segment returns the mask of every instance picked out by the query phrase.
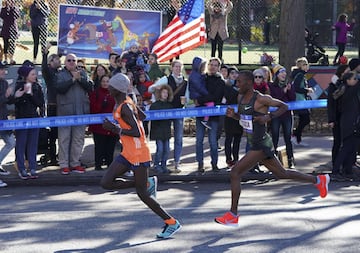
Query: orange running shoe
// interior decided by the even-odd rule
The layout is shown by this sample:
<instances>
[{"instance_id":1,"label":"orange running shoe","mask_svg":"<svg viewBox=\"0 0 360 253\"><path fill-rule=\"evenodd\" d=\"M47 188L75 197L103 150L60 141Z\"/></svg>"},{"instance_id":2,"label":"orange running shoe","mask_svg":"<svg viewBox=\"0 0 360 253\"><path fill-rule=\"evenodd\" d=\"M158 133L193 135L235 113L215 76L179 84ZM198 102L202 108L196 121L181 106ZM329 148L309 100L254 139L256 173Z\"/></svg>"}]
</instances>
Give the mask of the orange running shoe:
<instances>
[{"instance_id":1,"label":"orange running shoe","mask_svg":"<svg viewBox=\"0 0 360 253\"><path fill-rule=\"evenodd\" d=\"M327 196L328 190L328 185L330 181L330 176L327 174L323 175L318 175L317 178L319 179L319 183L315 185L318 189L320 193L320 197L323 198L325 198Z\"/></svg>"},{"instance_id":2,"label":"orange running shoe","mask_svg":"<svg viewBox=\"0 0 360 253\"><path fill-rule=\"evenodd\" d=\"M223 225L237 227L238 225L238 220L239 216L236 216L230 212L227 212L222 216L217 217L213 220L218 223Z\"/></svg>"}]
</instances>

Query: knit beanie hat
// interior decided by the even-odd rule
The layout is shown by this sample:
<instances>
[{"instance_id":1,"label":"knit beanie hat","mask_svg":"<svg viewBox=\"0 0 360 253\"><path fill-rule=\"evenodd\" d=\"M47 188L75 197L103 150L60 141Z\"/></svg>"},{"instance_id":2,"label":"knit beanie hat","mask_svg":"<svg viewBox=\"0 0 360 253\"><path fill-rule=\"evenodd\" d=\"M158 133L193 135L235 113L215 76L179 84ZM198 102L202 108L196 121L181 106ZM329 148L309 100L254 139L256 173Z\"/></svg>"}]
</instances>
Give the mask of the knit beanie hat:
<instances>
[{"instance_id":1,"label":"knit beanie hat","mask_svg":"<svg viewBox=\"0 0 360 253\"><path fill-rule=\"evenodd\" d=\"M358 58L354 58L350 60L349 65L350 70L352 71L360 65L360 59Z\"/></svg>"},{"instance_id":2,"label":"knit beanie hat","mask_svg":"<svg viewBox=\"0 0 360 253\"><path fill-rule=\"evenodd\" d=\"M265 74L263 70L259 68L260 69L256 69L253 71L253 75L256 76L260 76L264 77L264 73Z\"/></svg>"},{"instance_id":3,"label":"knit beanie hat","mask_svg":"<svg viewBox=\"0 0 360 253\"><path fill-rule=\"evenodd\" d=\"M276 77L280 72L281 71L286 71L286 70L283 66L279 64L275 64L272 68L273 73Z\"/></svg>"},{"instance_id":4,"label":"knit beanie hat","mask_svg":"<svg viewBox=\"0 0 360 253\"><path fill-rule=\"evenodd\" d=\"M34 68L30 66L21 66L18 70L18 75L19 75L24 78L26 78L29 74Z\"/></svg>"},{"instance_id":5,"label":"knit beanie hat","mask_svg":"<svg viewBox=\"0 0 360 253\"><path fill-rule=\"evenodd\" d=\"M125 75L121 73L118 73L116 74L110 78L109 83L110 87L111 86L120 92L127 94L127 92L129 88L130 84L130 82L129 78Z\"/></svg>"}]
</instances>

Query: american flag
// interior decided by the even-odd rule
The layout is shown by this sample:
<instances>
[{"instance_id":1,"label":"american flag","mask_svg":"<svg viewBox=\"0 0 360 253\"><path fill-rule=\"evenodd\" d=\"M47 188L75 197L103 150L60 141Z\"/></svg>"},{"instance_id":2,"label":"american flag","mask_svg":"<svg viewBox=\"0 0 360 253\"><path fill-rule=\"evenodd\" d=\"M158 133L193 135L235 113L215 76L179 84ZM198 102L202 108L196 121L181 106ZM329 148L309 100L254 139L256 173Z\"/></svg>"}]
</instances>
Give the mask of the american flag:
<instances>
[{"instance_id":1,"label":"american flag","mask_svg":"<svg viewBox=\"0 0 360 253\"><path fill-rule=\"evenodd\" d=\"M156 41L153 47L152 52L157 54L159 62L164 62L203 44L206 43L204 8L204 0L188 0L181 8Z\"/></svg>"}]
</instances>

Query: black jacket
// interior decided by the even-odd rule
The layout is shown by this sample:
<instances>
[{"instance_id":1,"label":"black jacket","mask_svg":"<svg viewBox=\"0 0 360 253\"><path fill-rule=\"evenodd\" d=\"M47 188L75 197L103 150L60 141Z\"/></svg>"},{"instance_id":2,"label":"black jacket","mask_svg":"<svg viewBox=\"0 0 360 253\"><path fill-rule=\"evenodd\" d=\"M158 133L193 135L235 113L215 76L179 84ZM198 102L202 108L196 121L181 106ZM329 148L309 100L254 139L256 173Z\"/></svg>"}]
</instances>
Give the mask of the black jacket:
<instances>
[{"instance_id":1,"label":"black jacket","mask_svg":"<svg viewBox=\"0 0 360 253\"><path fill-rule=\"evenodd\" d=\"M40 84L36 83L32 83L32 94L28 94L24 93L22 97L15 98L15 114L16 118L31 118L40 117L44 111L44 96ZM21 81L16 82L16 86L15 90L21 89L25 88L24 87L25 82Z\"/></svg>"},{"instance_id":2,"label":"black jacket","mask_svg":"<svg viewBox=\"0 0 360 253\"><path fill-rule=\"evenodd\" d=\"M150 140L169 140L171 137L171 119L166 119L162 120L159 120L151 121L150 138ZM171 109L172 107L170 103L171 102L165 102L159 100L155 102L150 106L150 110L162 110Z\"/></svg>"},{"instance_id":3,"label":"black jacket","mask_svg":"<svg viewBox=\"0 0 360 253\"><path fill-rule=\"evenodd\" d=\"M213 75L206 74L205 83L206 83L206 87L208 91L208 95L199 97L197 100L200 106L204 106L205 103L210 102L214 102L215 105L221 105L222 100L224 96L225 82L225 81L220 73L217 73ZM219 116L214 116L209 119L210 120L218 120Z\"/></svg>"},{"instance_id":4,"label":"black jacket","mask_svg":"<svg viewBox=\"0 0 360 253\"><path fill-rule=\"evenodd\" d=\"M59 71L49 66L47 60L48 54L43 53L42 65L42 69L41 67L42 75L43 77L46 85L47 91L47 103L57 104L56 103L56 76Z\"/></svg>"},{"instance_id":5,"label":"black jacket","mask_svg":"<svg viewBox=\"0 0 360 253\"><path fill-rule=\"evenodd\" d=\"M237 134L242 135L243 131L243 129L239 123L239 121L229 117L225 117L224 122L224 130L226 135ZM226 105L231 105L238 104L238 98L239 92L238 94L238 89L235 84L226 84L225 87L224 92L224 96L226 100Z\"/></svg>"},{"instance_id":6,"label":"black jacket","mask_svg":"<svg viewBox=\"0 0 360 253\"><path fill-rule=\"evenodd\" d=\"M339 87L340 83L339 79L335 84L332 82L330 83L328 88L327 107L328 123L335 122L338 124L340 120L341 106L341 102L342 98L340 96L338 99L334 99L333 94Z\"/></svg>"},{"instance_id":7,"label":"black jacket","mask_svg":"<svg viewBox=\"0 0 360 253\"><path fill-rule=\"evenodd\" d=\"M171 87L174 94L173 100L171 103L174 109L175 108L182 108L184 105L181 104L181 100L180 98L181 96L185 96L186 89L187 89L188 82L184 77L184 81L183 84L182 84L177 85L173 76L169 74L168 79L168 85ZM176 94L175 93L175 92L180 85L182 85L182 86Z\"/></svg>"}]
</instances>

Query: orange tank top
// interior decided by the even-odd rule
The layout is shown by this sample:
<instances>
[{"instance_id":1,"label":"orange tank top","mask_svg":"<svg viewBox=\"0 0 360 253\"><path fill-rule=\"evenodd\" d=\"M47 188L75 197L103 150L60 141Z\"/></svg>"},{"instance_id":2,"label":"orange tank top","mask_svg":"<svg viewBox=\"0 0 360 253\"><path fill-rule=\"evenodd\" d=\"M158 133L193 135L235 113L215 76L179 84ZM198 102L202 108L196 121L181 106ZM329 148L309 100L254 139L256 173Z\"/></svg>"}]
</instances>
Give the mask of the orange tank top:
<instances>
[{"instance_id":1,"label":"orange tank top","mask_svg":"<svg viewBox=\"0 0 360 253\"><path fill-rule=\"evenodd\" d=\"M140 132L140 137L136 137L124 135L120 135L120 140L123 146L123 151L122 149L121 155L126 159L133 165L137 166L141 163L143 163L151 161L151 155L150 150L147 144L146 137L142 122L138 117L138 113L135 105L130 97L127 97L125 101L116 108L113 114L114 119L118 121L119 124L122 129L131 129L130 125L123 120L121 116L121 110L123 105L128 106L133 112L138 127Z\"/></svg>"}]
</instances>

